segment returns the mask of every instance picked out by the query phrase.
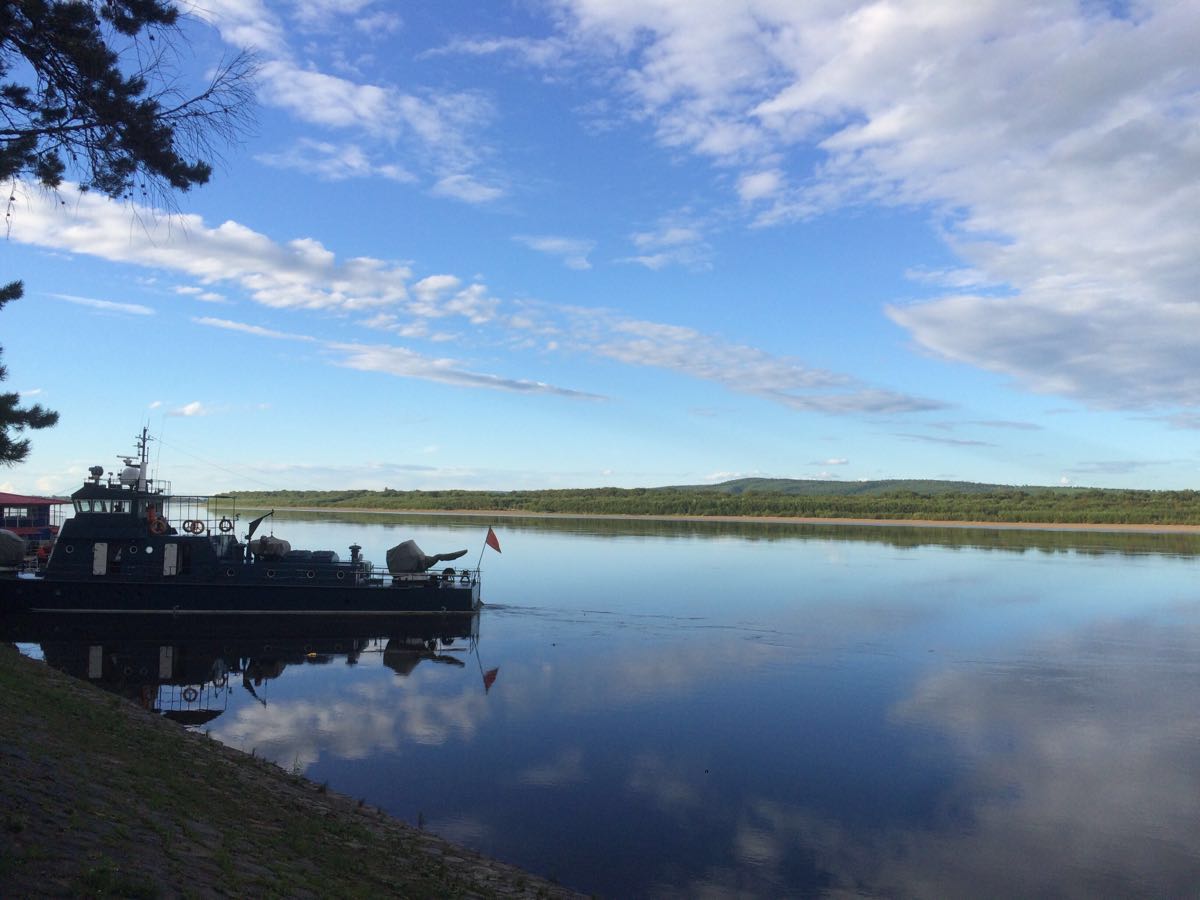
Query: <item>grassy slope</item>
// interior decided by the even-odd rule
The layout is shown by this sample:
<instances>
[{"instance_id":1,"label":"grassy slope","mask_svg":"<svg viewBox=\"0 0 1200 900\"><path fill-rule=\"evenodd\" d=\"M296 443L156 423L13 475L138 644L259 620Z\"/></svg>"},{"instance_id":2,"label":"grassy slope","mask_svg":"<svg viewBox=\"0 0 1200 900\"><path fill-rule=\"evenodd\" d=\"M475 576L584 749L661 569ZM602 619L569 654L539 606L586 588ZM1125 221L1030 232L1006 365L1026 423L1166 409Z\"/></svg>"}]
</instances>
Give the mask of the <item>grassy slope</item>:
<instances>
[{"instance_id":1,"label":"grassy slope","mask_svg":"<svg viewBox=\"0 0 1200 900\"><path fill-rule=\"evenodd\" d=\"M563 896L563 889L502 864L487 861L269 764L228 748L18 654L12 646L0 647L0 896L265 896L414 896Z\"/></svg>"}]
</instances>

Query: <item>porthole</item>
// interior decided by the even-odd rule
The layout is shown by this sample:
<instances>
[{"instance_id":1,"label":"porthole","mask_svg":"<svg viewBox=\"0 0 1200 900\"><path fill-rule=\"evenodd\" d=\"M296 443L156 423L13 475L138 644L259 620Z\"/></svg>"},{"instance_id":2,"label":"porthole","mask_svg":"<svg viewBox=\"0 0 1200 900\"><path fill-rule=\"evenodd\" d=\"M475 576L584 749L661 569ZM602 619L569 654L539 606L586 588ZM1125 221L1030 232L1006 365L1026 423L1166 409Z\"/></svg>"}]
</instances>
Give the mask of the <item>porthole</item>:
<instances>
[{"instance_id":1,"label":"porthole","mask_svg":"<svg viewBox=\"0 0 1200 900\"><path fill-rule=\"evenodd\" d=\"M130 545L129 550L130 555L137 555L139 548L135 545Z\"/></svg>"},{"instance_id":2,"label":"porthole","mask_svg":"<svg viewBox=\"0 0 1200 900\"><path fill-rule=\"evenodd\" d=\"M266 573L268 578L274 578L276 573L274 569L268 569Z\"/></svg>"},{"instance_id":3,"label":"porthole","mask_svg":"<svg viewBox=\"0 0 1200 900\"><path fill-rule=\"evenodd\" d=\"M227 568L226 573L227 577L232 577L236 574L233 568Z\"/></svg>"},{"instance_id":4,"label":"porthole","mask_svg":"<svg viewBox=\"0 0 1200 900\"><path fill-rule=\"evenodd\" d=\"M145 553L149 555L153 553L154 549L152 545L148 545L145 549Z\"/></svg>"},{"instance_id":5,"label":"porthole","mask_svg":"<svg viewBox=\"0 0 1200 900\"><path fill-rule=\"evenodd\" d=\"M73 553L74 549L73 545L64 545L64 551L69 554Z\"/></svg>"},{"instance_id":6,"label":"porthole","mask_svg":"<svg viewBox=\"0 0 1200 900\"><path fill-rule=\"evenodd\" d=\"M338 571L340 572L337 572L336 576L338 580L343 580L345 576L344 572Z\"/></svg>"},{"instance_id":7,"label":"porthole","mask_svg":"<svg viewBox=\"0 0 1200 900\"><path fill-rule=\"evenodd\" d=\"M309 579L313 579L315 576L315 572L312 570L308 570L306 573L306 577Z\"/></svg>"}]
</instances>

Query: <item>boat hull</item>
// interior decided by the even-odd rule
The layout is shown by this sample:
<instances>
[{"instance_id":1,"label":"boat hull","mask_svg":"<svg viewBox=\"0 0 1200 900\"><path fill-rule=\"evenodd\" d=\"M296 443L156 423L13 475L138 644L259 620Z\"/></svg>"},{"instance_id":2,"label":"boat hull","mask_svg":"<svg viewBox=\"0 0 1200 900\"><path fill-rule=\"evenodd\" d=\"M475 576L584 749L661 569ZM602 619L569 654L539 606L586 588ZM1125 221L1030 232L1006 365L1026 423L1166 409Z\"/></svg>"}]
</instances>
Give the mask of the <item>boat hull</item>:
<instances>
[{"instance_id":1,"label":"boat hull","mask_svg":"<svg viewBox=\"0 0 1200 900\"><path fill-rule=\"evenodd\" d=\"M472 614L480 608L479 581L463 584L436 579L376 585L193 583L175 581L169 585L113 579L90 581L55 580L44 578L15 577L0 580L0 611L7 613L54 613L99 615L228 616L374 616L432 614Z\"/></svg>"}]
</instances>

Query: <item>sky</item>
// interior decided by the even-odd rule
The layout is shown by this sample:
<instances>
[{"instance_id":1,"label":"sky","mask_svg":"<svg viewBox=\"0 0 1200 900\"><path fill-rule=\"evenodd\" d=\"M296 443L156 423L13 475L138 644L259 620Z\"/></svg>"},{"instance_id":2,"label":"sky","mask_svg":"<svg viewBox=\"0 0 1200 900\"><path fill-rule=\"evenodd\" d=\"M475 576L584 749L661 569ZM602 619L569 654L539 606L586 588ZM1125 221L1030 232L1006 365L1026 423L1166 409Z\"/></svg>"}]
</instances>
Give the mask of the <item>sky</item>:
<instances>
[{"instance_id":1,"label":"sky","mask_svg":"<svg viewBox=\"0 0 1200 900\"><path fill-rule=\"evenodd\" d=\"M23 279L27 294L0 312L7 389L61 413L57 427L35 433L27 462L0 470L0 491L70 492L97 463L111 469L148 425L156 471L179 491L282 489L502 489L700 484L747 476L826 479L933 478L1014 484L1184 489L1200 482L1200 64L1200 19L1194 2L879 0L521 0L493 3L209 0L186 9L178 71L196 83L223 58L248 49L256 56L254 126L220 153L211 183L175 197L173 206L13 185L0 280Z\"/></svg>"}]
</instances>

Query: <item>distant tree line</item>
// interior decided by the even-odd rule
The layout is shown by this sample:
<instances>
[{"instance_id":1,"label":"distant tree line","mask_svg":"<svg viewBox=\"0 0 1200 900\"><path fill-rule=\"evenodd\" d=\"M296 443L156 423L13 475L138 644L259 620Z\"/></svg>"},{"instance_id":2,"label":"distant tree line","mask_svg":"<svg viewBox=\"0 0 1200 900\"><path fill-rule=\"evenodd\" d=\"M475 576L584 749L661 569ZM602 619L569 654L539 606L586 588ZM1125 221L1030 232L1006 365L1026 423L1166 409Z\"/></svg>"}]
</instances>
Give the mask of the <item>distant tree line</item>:
<instances>
[{"instance_id":1,"label":"distant tree line","mask_svg":"<svg viewBox=\"0 0 1200 900\"><path fill-rule=\"evenodd\" d=\"M236 492L232 494L242 506L298 507L416 511L428 510L545 513L588 515L651 515L845 518L1077 524L1200 524L1200 492L1054 488L1000 489L984 492L919 493L905 490L869 495L795 495L766 490L737 493L690 488L600 488L532 491L478 491L456 490L414 491L381 490Z\"/></svg>"}]
</instances>

